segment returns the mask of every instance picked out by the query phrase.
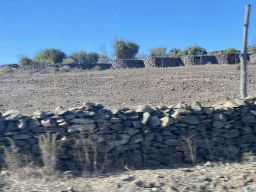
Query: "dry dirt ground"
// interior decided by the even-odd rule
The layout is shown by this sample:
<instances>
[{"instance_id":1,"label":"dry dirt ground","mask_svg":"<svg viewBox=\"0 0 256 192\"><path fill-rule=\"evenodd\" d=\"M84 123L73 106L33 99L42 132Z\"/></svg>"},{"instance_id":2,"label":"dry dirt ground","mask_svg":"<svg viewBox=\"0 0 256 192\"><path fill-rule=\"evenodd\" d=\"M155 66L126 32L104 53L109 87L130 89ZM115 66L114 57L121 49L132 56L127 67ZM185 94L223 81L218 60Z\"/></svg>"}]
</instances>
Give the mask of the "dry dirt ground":
<instances>
[{"instance_id":1,"label":"dry dirt ground","mask_svg":"<svg viewBox=\"0 0 256 192\"><path fill-rule=\"evenodd\" d=\"M121 106L126 107L131 107L142 104L147 104L151 106L164 105L173 105L183 101L189 103L194 100L201 101L202 106L209 106L218 102L234 98L239 98L239 78L240 74L235 65L206 65L202 66L191 66L185 67L163 68L124 69L100 71L81 71L52 74L51 72L46 74L36 73L15 73L11 75L0 73L0 112L3 113L8 110L12 109L16 109L20 110L22 114L32 114L35 110L40 109L44 111L52 111L59 105L68 108L75 106L79 106L85 101L101 103L105 108L110 109ZM55 178L43 176L39 174L34 174L30 171L22 174L22 178L17 178L12 175L8 177L8 172L2 172L0 176L3 179L1 189L4 191L70 191L103 191L101 192L116 191L164 191L168 192L181 191L256 191L256 159L251 158L249 162L243 163L229 162L219 162L221 163L207 162L199 165L191 166L178 166L168 167L146 168L142 170L130 170L130 168L126 168L127 171L111 173L93 177L79 177L75 176L71 173L63 173ZM256 65L248 65L247 91L248 95L256 94L256 80L255 76Z\"/></svg>"},{"instance_id":2,"label":"dry dirt ground","mask_svg":"<svg viewBox=\"0 0 256 192\"><path fill-rule=\"evenodd\" d=\"M59 105L68 108L75 106L79 106L85 101L101 103L105 108L109 109L117 107L131 107L142 104L147 104L151 106L164 105L172 105L182 101L189 103L194 100L200 101L203 106L208 106L224 100L240 97L239 93L240 71L236 70L236 65L206 65L202 66L193 66L181 67L159 68L123 69L99 71L85 71L58 73L54 75L50 72L46 74L22 72L11 74L13 75L0 73L0 112L4 112L8 110L15 109L20 110L22 114L31 114L38 109L45 111L52 111ZM256 94L256 73L255 75L256 65L249 65L247 70L248 74L247 79L247 89L248 95L252 94Z\"/></svg>"}]
</instances>

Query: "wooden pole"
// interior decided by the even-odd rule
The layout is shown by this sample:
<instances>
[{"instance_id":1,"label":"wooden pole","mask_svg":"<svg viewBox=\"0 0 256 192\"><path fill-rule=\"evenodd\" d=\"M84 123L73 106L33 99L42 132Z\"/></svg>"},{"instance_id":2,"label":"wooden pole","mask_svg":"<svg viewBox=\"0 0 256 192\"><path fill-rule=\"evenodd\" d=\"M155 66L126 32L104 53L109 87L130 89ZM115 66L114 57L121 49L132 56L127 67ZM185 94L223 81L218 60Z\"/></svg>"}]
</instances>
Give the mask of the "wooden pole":
<instances>
[{"instance_id":1,"label":"wooden pole","mask_svg":"<svg viewBox=\"0 0 256 192\"><path fill-rule=\"evenodd\" d=\"M249 23L248 24L249 19L250 5L248 4L245 9L245 16L243 28L243 37L242 48L240 56L241 63L240 80L240 93L241 99L243 99L247 96L246 85L246 74L247 50L247 31Z\"/></svg>"}]
</instances>

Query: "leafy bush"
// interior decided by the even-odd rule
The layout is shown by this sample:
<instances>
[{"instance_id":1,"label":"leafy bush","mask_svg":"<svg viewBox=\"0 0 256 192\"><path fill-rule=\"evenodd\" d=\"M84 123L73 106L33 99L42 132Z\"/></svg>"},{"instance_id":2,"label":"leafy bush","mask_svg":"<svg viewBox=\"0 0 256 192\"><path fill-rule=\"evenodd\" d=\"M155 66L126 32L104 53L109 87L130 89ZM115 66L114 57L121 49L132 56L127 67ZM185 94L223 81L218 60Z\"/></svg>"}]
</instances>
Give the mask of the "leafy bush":
<instances>
[{"instance_id":1,"label":"leafy bush","mask_svg":"<svg viewBox=\"0 0 256 192\"><path fill-rule=\"evenodd\" d=\"M87 55L86 51L80 50L82 51L77 52L79 51L73 52L70 54L70 58L72 58L75 62L76 64L80 63L78 64L83 64L87 62Z\"/></svg>"},{"instance_id":2,"label":"leafy bush","mask_svg":"<svg viewBox=\"0 0 256 192\"><path fill-rule=\"evenodd\" d=\"M33 64L33 61L26 56L25 57L21 57L19 60L19 63L18 64L20 67L25 66L29 66Z\"/></svg>"},{"instance_id":3,"label":"leafy bush","mask_svg":"<svg viewBox=\"0 0 256 192\"><path fill-rule=\"evenodd\" d=\"M55 64L56 63L60 63L66 58L66 54L63 52L61 50L52 48L53 49L45 49L41 51L34 56L33 61L34 61L41 64L46 64L51 63Z\"/></svg>"},{"instance_id":4,"label":"leafy bush","mask_svg":"<svg viewBox=\"0 0 256 192\"><path fill-rule=\"evenodd\" d=\"M87 62L90 63L97 63L99 58L99 57L98 53L94 52L90 52L87 57Z\"/></svg>"},{"instance_id":5,"label":"leafy bush","mask_svg":"<svg viewBox=\"0 0 256 192\"><path fill-rule=\"evenodd\" d=\"M165 56L166 54L166 48L167 50L166 46L160 46L158 47L149 49L149 55L154 57L155 56Z\"/></svg>"},{"instance_id":6,"label":"leafy bush","mask_svg":"<svg viewBox=\"0 0 256 192\"><path fill-rule=\"evenodd\" d=\"M207 54L207 53L206 49L203 48L198 46L196 43L194 46L189 46L183 51L185 51L184 54L187 55L200 55Z\"/></svg>"},{"instance_id":7,"label":"leafy bush","mask_svg":"<svg viewBox=\"0 0 256 192\"><path fill-rule=\"evenodd\" d=\"M0 70L5 73L10 73L14 72L12 68L11 67L6 65L7 66L5 66Z\"/></svg>"},{"instance_id":8,"label":"leafy bush","mask_svg":"<svg viewBox=\"0 0 256 192\"><path fill-rule=\"evenodd\" d=\"M63 64L74 64L77 63L73 60L75 59L70 58L65 58L67 59L63 59Z\"/></svg>"},{"instance_id":9,"label":"leafy bush","mask_svg":"<svg viewBox=\"0 0 256 192\"><path fill-rule=\"evenodd\" d=\"M138 53L139 47L139 45L130 41L126 41L126 43L123 39L117 40L119 39L116 39L113 45L114 50L114 54L116 57L116 59L131 59L136 57L134 56Z\"/></svg>"},{"instance_id":10,"label":"leafy bush","mask_svg":"<svg viewBox=\"0 0 256 192\"><path fill-rule=\"evenodd\" d=\"M232 48L228 48L224 51L228 54L229 53L236 53L238 51L236 49Z\"/></svg>"},{"instance_id":11,"label":"leafy bush","mask_svg":"<svg viewBox=\"0 0 256 192\"><path fill-rule=\"evenodd\" d=\"M256 54L256 46L252 45L250 46L248 46L247 51L249 54Z\"/></svg>"},{"instance_id":12,"label":"leafy bush","mask_svg":"<svg viewBox=\"0 0 256 192\"><path fill-rule=\"evenodd\" d=\"M241 65L239 63L236 67L237 70L240 70L241 69Z\"/></svg>"}]
</instances>

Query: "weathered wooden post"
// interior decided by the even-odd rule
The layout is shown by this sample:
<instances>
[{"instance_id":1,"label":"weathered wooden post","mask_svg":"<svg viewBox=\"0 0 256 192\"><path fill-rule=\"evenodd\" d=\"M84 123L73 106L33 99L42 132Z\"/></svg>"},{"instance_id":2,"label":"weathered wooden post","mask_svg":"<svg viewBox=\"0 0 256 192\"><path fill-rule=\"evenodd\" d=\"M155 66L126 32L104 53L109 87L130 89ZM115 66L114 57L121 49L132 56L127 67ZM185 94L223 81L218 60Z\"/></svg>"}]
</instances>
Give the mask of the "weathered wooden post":
<instances>
[{"instance_id":1,"label":"weathered wooden post","mask_svg":"<svg viewBox=\"0 0 256 192\"><path fill-rule=\"evenodd\" d=\"M240 55L241 66L240 79L240 93L241 99L243 99L247 96L246 85L246 73L247 55L247 31L249 23L248 24L249 19L250 5L246 5L245 14L245 16L243 28L243 36L242 49Z\"/></svg>"}]
</instances>

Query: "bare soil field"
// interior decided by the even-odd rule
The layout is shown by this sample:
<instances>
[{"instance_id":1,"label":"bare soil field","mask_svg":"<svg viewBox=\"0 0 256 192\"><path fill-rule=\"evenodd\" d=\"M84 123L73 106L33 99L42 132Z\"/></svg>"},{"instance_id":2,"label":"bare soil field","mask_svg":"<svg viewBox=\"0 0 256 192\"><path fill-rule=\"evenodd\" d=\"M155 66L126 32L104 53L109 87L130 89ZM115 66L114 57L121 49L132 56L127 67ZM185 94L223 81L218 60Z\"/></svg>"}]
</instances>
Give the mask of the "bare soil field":
<instances>
[{"instance_id":1,"label":"bare soil field","mask_svg":"<svg viewBox=\"0 0 256 192\"><path fill-rule=\"evenodd\" d=\"M221 101L240 97L239 92L240 74L235 65L205 65L203 66L195 66L164 68L125 69L98 71L75 71L55 74L49 73L44 74L30 72L7 74L0 73L0 113L13 109L18 109L23 114L32 114L35 110L52 111L58 106L62 106L67 109L75 106L79 106L85 101L89 102L100 103L108 109L119 107L131 107L146 103L151 106L164 105L174 105L183 102L190 103L194 100L200 101L203 106L210 106ZM21 177L7 171L2 171L0 175L0 190L5 191L41 191L76 192L99 191L103 192L114 191L126 192L149 191L181 192L190 191L236 191L247 192L256 191L256 161L254 157L247 156L243 163L233 162L205 162L195 165L175 165L168 167L145 168L140 170L135 170L126 167L123 171L93 176L78 176L71 171L50 176L45 176L36 169L17 170ZM248 65L247 70L247 91L248 95L256 94L256 65Z\"/></svg>"},{"instance_id":2,"label":"bare soil field","mask_svg":"<svg viewBox=\"0 0 256 192\"><path fill-rule=\"evenodd\" d=\"M200 101L203 106L209 106L221 101L240 97L239 91L240 75L240 71L236 69L236 65L206 65L202 66L189 66L185 67L125 69L98 71L81 71L52 74L51 72L45 74L29 72L8 74L0 73L0 112L4 112L8 110L15 109L20 110L22 114L31 114L38 109L45 111L53 111L56 107L60 105L66 108L80 105L85 101L89 102L100 103L107 109L118 107L131 107L142 104L147 104L151 106L164 105L173 105L182 101L189 103L194 100ZM249 65L247 69L247 95L256 94L256 73L255 75L256 65Z\"/></svg>"}]
</instances>

